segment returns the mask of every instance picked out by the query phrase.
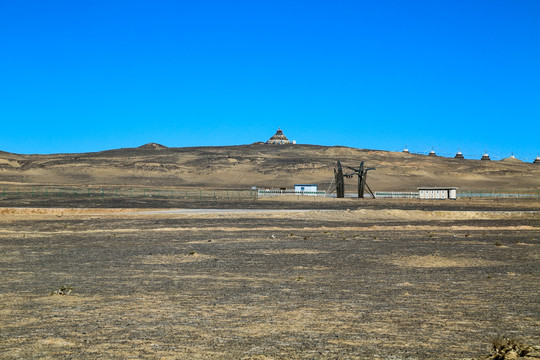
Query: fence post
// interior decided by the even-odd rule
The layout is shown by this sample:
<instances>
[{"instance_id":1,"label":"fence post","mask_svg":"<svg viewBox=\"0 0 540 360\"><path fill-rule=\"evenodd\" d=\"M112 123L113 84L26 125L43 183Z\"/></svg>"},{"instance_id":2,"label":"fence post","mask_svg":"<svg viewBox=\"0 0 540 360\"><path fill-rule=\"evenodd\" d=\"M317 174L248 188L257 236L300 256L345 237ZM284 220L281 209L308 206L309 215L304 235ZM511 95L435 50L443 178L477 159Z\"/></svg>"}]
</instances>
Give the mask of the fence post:
<instances>
[{"instance_id":1,"label":"fence post","mask_svg":"<svg viewBox=\"0 0 540 360\"><path fill-rule=\"evenodd\" d=\"M146 197L146 189L143 189L143 197Z\"/></svg>"},{"instance_id":2,"label":"fence post","mask_svg":"<svg viewBox=\"0 0 540 360\"><path fill-rule=\"evenodd\" d=\"M132 196L132 188L129 189L129 195L131 199Z\"/></svg>"},{"instance_id":3,"label":"fence post","mask_svg":"<svg viewBox=\"0 0 540 360\"><path fill-rule=\"evenodd\" d=\"M31 197L35 196L34 195L34 187L32 187L32 193Z\"/></svg>"},{"instance_id":4,"label":"fence post","mask_svg":"<svg viewBox=\"0 0 540 360\"><path fill-rule=\"evenodd\" d=\"M227 190L227 200L229 200L229 190Z\"/></svg>"},{"instance_id":5,"label":"fence post","mask_svg":"<svg viewBox=\"0 0 540 360\"><path fill-rule=\"evenodd\" d=\"M87 192L88 197L90 197L90 190L88 187Z\"/></svg>"},{"instance_id":6,"label":"fence post","mask_svg":"<svg viewBox=\"0 0 540 360\"><path fill-rule=\"evenodd\" d=\"M102 187L101 190L101 197L104 198L104 191Z\"/></svg>"},{"instance_id":7,"label":"fence post","mask_svg":"<svg viewBox=\"0 0 540 360\"><path fill-rule=\"evenodd\" d=\"M199 193L199 199L202 200L202 191L200 188Z\"/></svg>"},{"instance_id":8,"label":"fence post","mask_svg":"<svg viewBox=\"0 0 540 360\"><path fill-rule=\"evenodd\" d=\"M174 198L174 190L171 190L171 198Z\"/></svg>"}]
</instances>

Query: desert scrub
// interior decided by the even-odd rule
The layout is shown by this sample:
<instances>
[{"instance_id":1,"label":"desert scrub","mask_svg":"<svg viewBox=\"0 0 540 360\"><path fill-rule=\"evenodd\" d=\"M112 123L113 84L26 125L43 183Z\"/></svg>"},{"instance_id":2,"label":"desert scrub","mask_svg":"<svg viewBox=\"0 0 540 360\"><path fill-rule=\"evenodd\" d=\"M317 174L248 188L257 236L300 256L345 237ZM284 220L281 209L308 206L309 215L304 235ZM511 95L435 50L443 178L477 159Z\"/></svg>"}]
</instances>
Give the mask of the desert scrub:
<instances>
[{"instance_id":1,"label":"desert scrub","mask_svg":"<svg viewBox=\"0 0 540 360\"><path fill-rule=\"evenodd\" d=\"M71 287L63 286L58 289L50 292L50 295L69 295L73 290L73 288Z\"/></svg>"},{"instance_id":2,"label":"desert scrub","mask_svg":"<svg viewBox=\"0 0 540 360\"><path fill-rule=\"evenodd\" d=\"M520 357L524 357L533 350L533 348L525 345L520 341L513 338L499 337L495 339L494 338L491 353L484 359L495 360L514 359Z\"/></svg>"}]
</instances>

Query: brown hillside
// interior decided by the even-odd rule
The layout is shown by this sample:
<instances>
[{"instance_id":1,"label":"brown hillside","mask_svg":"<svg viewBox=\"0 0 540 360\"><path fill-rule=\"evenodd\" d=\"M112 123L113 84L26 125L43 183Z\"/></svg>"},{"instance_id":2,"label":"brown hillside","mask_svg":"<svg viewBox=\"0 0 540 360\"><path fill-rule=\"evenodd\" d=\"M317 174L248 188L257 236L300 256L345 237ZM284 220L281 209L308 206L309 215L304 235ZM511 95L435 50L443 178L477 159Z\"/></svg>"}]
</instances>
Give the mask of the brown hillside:
<instances>
[{"instance_id":1,"label":"brown hillside","mask_svg":"<svg viewBox=\"0 0 540 360\"><path fill-rule=\"evenodd\" d=\"M540 166L536 164L508 161L494 161L466 160L344 147L332 147L309 145L274 145L260 144L220 147L169 148L151 144L147 146L79 154L23 155L0 152L0 183L10 187L19 184L76 186L91 185L134 186L209 187L215 188L290 187L297 183L313 183L325 190L331 181L336 160L340 160L345 165L357 167L361 160L367 165L378 169L369 173L368 184L376 191L414 191L419 186L458 186L461 190L540 191ZM356 179L349 179L347 186L353 193Z\"/></svg>"}]
</instances>

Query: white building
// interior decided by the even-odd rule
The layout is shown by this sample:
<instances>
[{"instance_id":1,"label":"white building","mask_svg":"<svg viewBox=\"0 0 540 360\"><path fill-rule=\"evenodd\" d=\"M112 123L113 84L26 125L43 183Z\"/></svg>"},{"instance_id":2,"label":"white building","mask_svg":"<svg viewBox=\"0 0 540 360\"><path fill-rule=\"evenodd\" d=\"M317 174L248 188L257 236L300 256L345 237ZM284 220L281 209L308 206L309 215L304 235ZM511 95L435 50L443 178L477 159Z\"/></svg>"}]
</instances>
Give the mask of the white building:
<instances>
[{"instance_id":1,"label":"white building","mask_svg":"<svg viewBox=\"0 0 540 360\"><path fill-rule=\"evenodd\" d=\"M318 185L310 184L295 184L294 187L295 192L302 192L300 193L307 192L317 192L318 190Z\"/></svg>"},{"instance_id":2,"label":"white building","mask_svg":"<svg viewBox=\"0 0 540 360\"><path fill-rule=\"evenodd\" d=\"M419 192L419 199L448 199L457 200L457 187L422 187L418 188Z\"/></svg>"}]
</instances>

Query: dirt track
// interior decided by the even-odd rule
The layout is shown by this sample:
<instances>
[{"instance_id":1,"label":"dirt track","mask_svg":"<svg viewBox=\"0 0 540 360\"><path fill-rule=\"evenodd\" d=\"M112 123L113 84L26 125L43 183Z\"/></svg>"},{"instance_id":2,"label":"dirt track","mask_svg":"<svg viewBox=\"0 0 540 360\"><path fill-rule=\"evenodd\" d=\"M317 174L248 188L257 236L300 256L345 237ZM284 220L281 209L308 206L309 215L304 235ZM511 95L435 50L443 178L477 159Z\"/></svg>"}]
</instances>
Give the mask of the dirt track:
<instances>
[{"instance_id":1,"label":"dirt track","mask_svg":"<svg viewBox=\"0 0 540 360\"><path fill-rule=\"evenodd\" d=\"M132 210L79 209L75 210L2 209L0 220L0 265L4 279L0 286L0 351L2 358L174 358L261 359L268 358L439 359L467 359L487 352L493 338L502 334L540 345L540 309L537 292L540 287L540 237L538 212L503 212L376 209L284 213L147 214ZM63 286L74 288L69 295L49 295ZM509 210L493 203L481 205L492 210Z\"/></svg>"}]
</instances>

